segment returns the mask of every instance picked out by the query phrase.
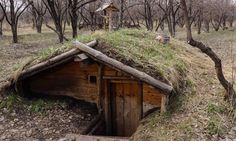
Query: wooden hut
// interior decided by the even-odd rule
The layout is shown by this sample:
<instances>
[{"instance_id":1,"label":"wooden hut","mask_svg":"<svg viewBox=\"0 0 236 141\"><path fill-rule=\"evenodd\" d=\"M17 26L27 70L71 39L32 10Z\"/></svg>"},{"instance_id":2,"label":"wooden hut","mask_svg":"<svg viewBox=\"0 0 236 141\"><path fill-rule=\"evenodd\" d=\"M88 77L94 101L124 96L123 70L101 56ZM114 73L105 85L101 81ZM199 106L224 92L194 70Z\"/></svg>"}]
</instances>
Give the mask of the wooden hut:
<instances>
[{"instance_id":1,"label":"wooden hut","mask_svg":"<svg viewBox=\"0 0 236 141\"><path fill-rule=\"evenodd\" d=\"M18 91L23 94L25 93L69 96L78 99L97 104L97 107L105 123L104 131L106 135L113 136L131 136L136 130L140 121L148 110L144 110L144 104L147 103L160 108L162 112L166 112L166 107L168 102L168 98L173 89L171 85L163 82L147 74L146 72L140 71L125 64L120 62L93 48L97 44L96 40L86 45L79 42L75 42L75 48L63 53L43 62L26 68L20 73L16 83L15 84Z\"/></svg>"},{"instance_id":2,"label":"wooden hut","mask_svg":"<svg viewBox=\"0 0 236 141\"><path fill-rule=\"evenodd\" d=\"M120 10L112 3L114 2L107 2L109 3L105 3L98 8L95 12L104 12L103 19L104 17L104 26L106 30L106 23L110 24L109 25L109 31L112 31L113 29L114 24L113 21L113 12L117 12Z\"/></svg>"}]
</instances>

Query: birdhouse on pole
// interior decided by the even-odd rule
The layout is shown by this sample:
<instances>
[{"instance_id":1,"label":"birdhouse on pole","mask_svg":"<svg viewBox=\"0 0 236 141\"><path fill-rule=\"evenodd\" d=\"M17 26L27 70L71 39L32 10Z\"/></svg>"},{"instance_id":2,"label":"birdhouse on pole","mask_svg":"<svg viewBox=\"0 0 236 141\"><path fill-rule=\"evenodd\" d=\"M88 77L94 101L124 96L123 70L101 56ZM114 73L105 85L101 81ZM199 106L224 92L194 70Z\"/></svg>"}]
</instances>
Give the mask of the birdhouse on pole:
<instances>
[{"instance_id":1,"label":"birdhouse on pole","mask_svg":"<svg viewBox=\"0 0 236 141\"><path fill-rule=\"evenodd\" d=\"M110 3L105 3L98 8L95 12L100 12L104 11L104 15L101 16L104 18L104 23L105 21L104 26L105 30L106 29L106 25L108 22L109 27L109 31L112 31L113 29L113 23L114 25L113 20L113 12L117 12L120 10L112 3L114 2L108 2Z\"/></svg>"}]
</instances>

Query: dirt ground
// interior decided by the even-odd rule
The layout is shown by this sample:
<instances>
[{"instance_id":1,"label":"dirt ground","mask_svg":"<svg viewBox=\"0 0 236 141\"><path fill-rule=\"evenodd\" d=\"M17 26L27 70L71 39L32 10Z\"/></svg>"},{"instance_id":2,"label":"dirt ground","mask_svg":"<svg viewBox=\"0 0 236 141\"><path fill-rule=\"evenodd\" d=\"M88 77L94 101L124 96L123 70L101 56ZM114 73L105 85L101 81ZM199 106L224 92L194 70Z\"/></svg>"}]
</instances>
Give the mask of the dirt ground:
<instances>
[{"instance_id":1,"label":"dirt ground","mask_svg":"<svg viewBox=\"0 0 236 141\"><path fill-rule=\"evenodd\" d=\"M67 99L71 101L60 100L54 101L56 100L46 100L45 101L46 97L42 98L32 99L24 99L16 97L22 101L15 101L14 105L18 105L10 108L6 106L6 107L0 109L0 140L13 141L22 141L26 140L30 141L35 140L33 141L48 140L57 140L64 137L68 134L81 134L82 130L83 132L89 124L96 115L97 111L96 110L96 105L91 105L91 104L80 101L69 99Z\"/></svg>"},{"instance_id":2,"label":"dirt ground","mask_svg":"<svg viewBox=\"0 0 236 141\"><path fill-rule=\"evenodd\" d=\"M57 140L64 137L68 134L78 134L85 129L90 122L94 117L96 113L95 107L86 103L79 101L63 100L56 98L59 101L51 100L46 99L48 98L31 99L21 98L12 93L0 99L0 140L12 141L27 140ZM11 44L11 39L10 32L6 30L3 37L0 37L0 84L10 77L14 73L15 69L19 67L19 65L23 63L36 54L46 49L57 46L61 46L57 40L57 35L46 28L43 28L43 34L38 34L29 27L19 28L19 44ZM70 37L70 32L69 30L66 37ZM58 104L60 103L64 105Z\"/></svg>"}]
</instances>

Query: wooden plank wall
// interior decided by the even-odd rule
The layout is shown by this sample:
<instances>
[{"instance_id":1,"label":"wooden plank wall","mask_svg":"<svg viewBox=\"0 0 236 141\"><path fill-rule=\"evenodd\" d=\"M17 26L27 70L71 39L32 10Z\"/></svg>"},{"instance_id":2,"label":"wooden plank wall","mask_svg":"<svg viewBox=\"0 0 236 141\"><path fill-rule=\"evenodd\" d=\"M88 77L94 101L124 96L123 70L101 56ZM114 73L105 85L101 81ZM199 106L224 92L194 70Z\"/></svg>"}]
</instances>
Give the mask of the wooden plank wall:
<instances>
[{"instance_id":1,"label":"wooden plank wall","mask_svg":"<svg viewBox=\"0 0 236 141\"><path fill-rule=\"evenodd\" d=\"M158 107L161 107L161 102L163 93L162 95L162 93L151 86L147 84L144 84L143 86L143 90L144 102L149 104L154 105Z\"/></svg>"},{"instance_id":2,"label":"wooden plank wall","mask_svg":"<svg viewBox=\"0 0 236 141\"><path fill-rule=\"evenodd\" d=\"M72 62L67 64L66 64L61 67L57 67L50 70L34 77L30 79L31 83L31 90L36 93L39 93L51 95L60 95L69 96L82 100L95 103L97 102L97 99L98 89L96 84L91 84L88 80L88 76L90 75L97 76L98 74L98 66L97 64L87 65L83 65L78 62Z\"/></svg>"},{"instance_id":3,"label":"wooden plank wall","mask_svg":"<svg viewBox=\"0 0 236 141\"><path fill-rule=\"evenodd\" d=\"M79 62L70 62L72 63L65 64L61 66L56 67L46 72L44 72L31 78L30 79L30 85L32 92L39 93L51 95L61 95L70 96L78 99L83 100L90 102L97 103L98 99L98 87L94 84L89 83L88 78L89 75L96 76L98 77L98 73L99 67L96 63L89 65L84 65ZM155 105L159 107L161 106L161 101L162 93L147 84L144 84L143 87L144 102L150 104ZM125 74L107 66L104 66L103 71L103 77L108 77L125 78L129 79L130 77L126 74ZM101 85L104 85L104 79ZM105 93L103 89L101 93Z\"/></svg>"}]
</instances>

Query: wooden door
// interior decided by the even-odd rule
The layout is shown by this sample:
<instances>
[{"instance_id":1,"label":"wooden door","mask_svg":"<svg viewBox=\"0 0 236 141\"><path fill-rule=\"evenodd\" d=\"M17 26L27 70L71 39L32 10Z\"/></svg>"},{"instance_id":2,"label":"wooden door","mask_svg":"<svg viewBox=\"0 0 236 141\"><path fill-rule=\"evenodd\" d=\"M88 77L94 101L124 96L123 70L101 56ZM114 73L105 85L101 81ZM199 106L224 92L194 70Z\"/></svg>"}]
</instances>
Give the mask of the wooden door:
<instances>
[{"instance_id":1,"label":"wooden door","mask_svg":"<svg viewBox=\"0 0 236 141\"><path fill-rule=\"evenodd\" d=\"M139 122L142 116L142 100L141 96L142 96L141 92L142 90L140 86L137 82L133 81L114 81L110 83L111 109L111 124L112 134L116 136L122 136L127 137L132 135L136 130L139 124Z\"/></svg>"}]
</instances>

